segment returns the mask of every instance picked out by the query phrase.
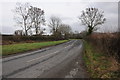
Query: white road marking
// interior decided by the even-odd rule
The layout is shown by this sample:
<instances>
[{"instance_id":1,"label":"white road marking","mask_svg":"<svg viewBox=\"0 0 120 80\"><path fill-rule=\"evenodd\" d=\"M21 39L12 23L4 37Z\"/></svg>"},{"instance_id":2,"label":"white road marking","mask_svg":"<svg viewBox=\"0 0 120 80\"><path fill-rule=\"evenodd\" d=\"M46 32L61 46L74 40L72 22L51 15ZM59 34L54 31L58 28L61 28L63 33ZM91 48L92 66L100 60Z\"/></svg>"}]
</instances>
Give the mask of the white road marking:
<instances>
[{"instance_id":1,"label":"white road marking","mask_svg":"<svg viewBox=\"0 0 120 80\"><path fill-rule=\"evenodd\" d=\"M76 39L72 44L64 48L69 48L67 47L73 46L76 41Z\"/></svg>"},{"instance_id":2,"label":"white road marking","mask_svg":"<svg viewBox=\"0 0 120 80\"><path fill-rule=\"evenodd\" d=\"M25 62L30 62L40 59L49 55L51 55L59 52L60 51L56 51L56 52L48 54L44 56L41 56L37 58L27 61Z\"/></svg>"},{"instance_id":3,"label":"white road marking","mask_svg":"<svg viewBox=\"0 0 120 80\"><path fill-rule=\"evenodd\" d=\"M73 45L69 45L69 46L64 47L67 48Z\"/></svg>"},{"instance_id":4,"label":"white road marking","mask_svg":"<svg viewBox=\"0 0 120 80\"><path fill-rule=\"evenodd\" d=\"M37 58L31 60L25 61L27 62L31 62L42 58L50 55L55 54L61 51L62 50L58 51L48 54L44 56L41 56ZM76 41L74 43L65 47L66 48L67 48L73 45Z\"/></svg>"}]
</instances>

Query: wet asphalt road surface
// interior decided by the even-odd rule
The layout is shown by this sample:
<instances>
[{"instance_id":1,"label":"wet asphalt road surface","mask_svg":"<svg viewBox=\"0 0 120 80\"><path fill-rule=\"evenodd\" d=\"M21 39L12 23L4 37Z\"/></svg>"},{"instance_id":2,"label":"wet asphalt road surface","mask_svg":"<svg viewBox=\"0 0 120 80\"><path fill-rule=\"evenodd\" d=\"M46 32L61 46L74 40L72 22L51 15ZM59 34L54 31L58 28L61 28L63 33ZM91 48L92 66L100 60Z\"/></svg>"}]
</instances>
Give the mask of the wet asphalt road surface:
<instances>
[{"instance_id":1,"label":"wet asphalt road surface","mask_svg":"<svg viewBox=\"0 0 120 80\"><path fill-rule=\"evenodd\" d=\"M49 47L35 51L29 52L22 54L21 54L14 56L3 58L2 63L2 77L7 78L87 78L88 76L88 75L85 69L84 63L82 58L83 52L82 54L83 48L83 44L81 40L71 40L71 41L54 46L50 47Z\"/></svg>"}]
</instances>

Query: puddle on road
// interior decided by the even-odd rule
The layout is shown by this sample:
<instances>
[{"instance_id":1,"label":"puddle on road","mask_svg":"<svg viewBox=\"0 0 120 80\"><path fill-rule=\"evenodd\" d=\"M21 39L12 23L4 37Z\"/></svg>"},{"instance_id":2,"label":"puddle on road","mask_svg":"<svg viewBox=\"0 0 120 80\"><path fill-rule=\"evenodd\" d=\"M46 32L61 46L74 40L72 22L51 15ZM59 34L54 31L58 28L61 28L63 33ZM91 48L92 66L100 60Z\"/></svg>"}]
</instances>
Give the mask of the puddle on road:
<instances>
[{"instance_id":1,"label":"puddle on road","mask_svg":"<svg viewBox=\"0 0 120 80\"><path fill-rule=\"evenodd\" d=\"M72 78L77 74L78 70L78 68L75 68L71 70L68 75L65 76L65 78ZM76 62L76 65L78 65L78 62Z\"/></svg>"},{"instance_id":2,"label":"puddle on road","mask_svg":"<svg viewBox=\"0 0 120 80\"><path fill-rule=\"evenodd\" d=\"M71 70L69 74L70 75L65 76L65 78L73 78L76 74L78 72L78 68Z\"/></svg>"}]
</instances>

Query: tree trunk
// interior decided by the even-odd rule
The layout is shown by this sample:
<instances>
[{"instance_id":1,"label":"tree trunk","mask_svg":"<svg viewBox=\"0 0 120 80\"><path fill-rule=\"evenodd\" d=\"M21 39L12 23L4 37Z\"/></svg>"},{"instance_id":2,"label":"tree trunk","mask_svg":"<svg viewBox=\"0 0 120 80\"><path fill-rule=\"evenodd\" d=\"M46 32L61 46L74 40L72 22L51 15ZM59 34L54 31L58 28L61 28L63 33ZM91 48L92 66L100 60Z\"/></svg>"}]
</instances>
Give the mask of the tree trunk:
<instances>
[{"instance_id":1,"label":"tree trunk","mask_svg":"<svg viewBox=\"0 0 120 80\"><path fill-rule=\"evenodd\" d=\"M36 36L38 33L38 28L36 27L35 31L36 29Z\"/></svg>"},{"instance_id":2,"label":"tree trunk","mask_svg":"<svg viewBox=\"0 0 120 80\"><path fill-rule=\"evenodd\" d=\"M89 27L88 31L88 35L90 35L93 31L93 27Z\"/></svg>"},{"instance_id":3,"label":"tree trunk","mask_svg":"<svg viewBox=\"0 0 120 80\"><path fill-rule=\"evenodd\" d=\"M24 24L25 30L25 36L29 35L27 33L26 23L26 20L24 20Z\"/></svg>"}]
</instances>

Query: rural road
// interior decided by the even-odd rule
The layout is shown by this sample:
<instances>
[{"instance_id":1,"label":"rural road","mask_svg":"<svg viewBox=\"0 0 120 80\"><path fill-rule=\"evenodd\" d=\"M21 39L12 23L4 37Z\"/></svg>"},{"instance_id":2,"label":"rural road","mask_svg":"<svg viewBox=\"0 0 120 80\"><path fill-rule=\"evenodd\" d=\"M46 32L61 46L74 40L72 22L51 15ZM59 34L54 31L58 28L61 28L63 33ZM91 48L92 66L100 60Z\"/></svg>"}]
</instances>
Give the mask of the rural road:
<instances>
[{"instance_id":1,"label":"rural road","mask_svg":"<svg viewBox=\"0 0 120 80\"><path fill-rule=\"evenodd\" d=\"M71 40L71 41L54 46L50 47L49 47L35 51L29 52L28 54L28 52L24 54L20 54L16 56L7 57L2 59L2 77L5 78L79 78L84 78L88 77L87 72L85 70L84 64L82 60L82 56L83 44L81 40Z\"/></svg>"}]
</instances>

